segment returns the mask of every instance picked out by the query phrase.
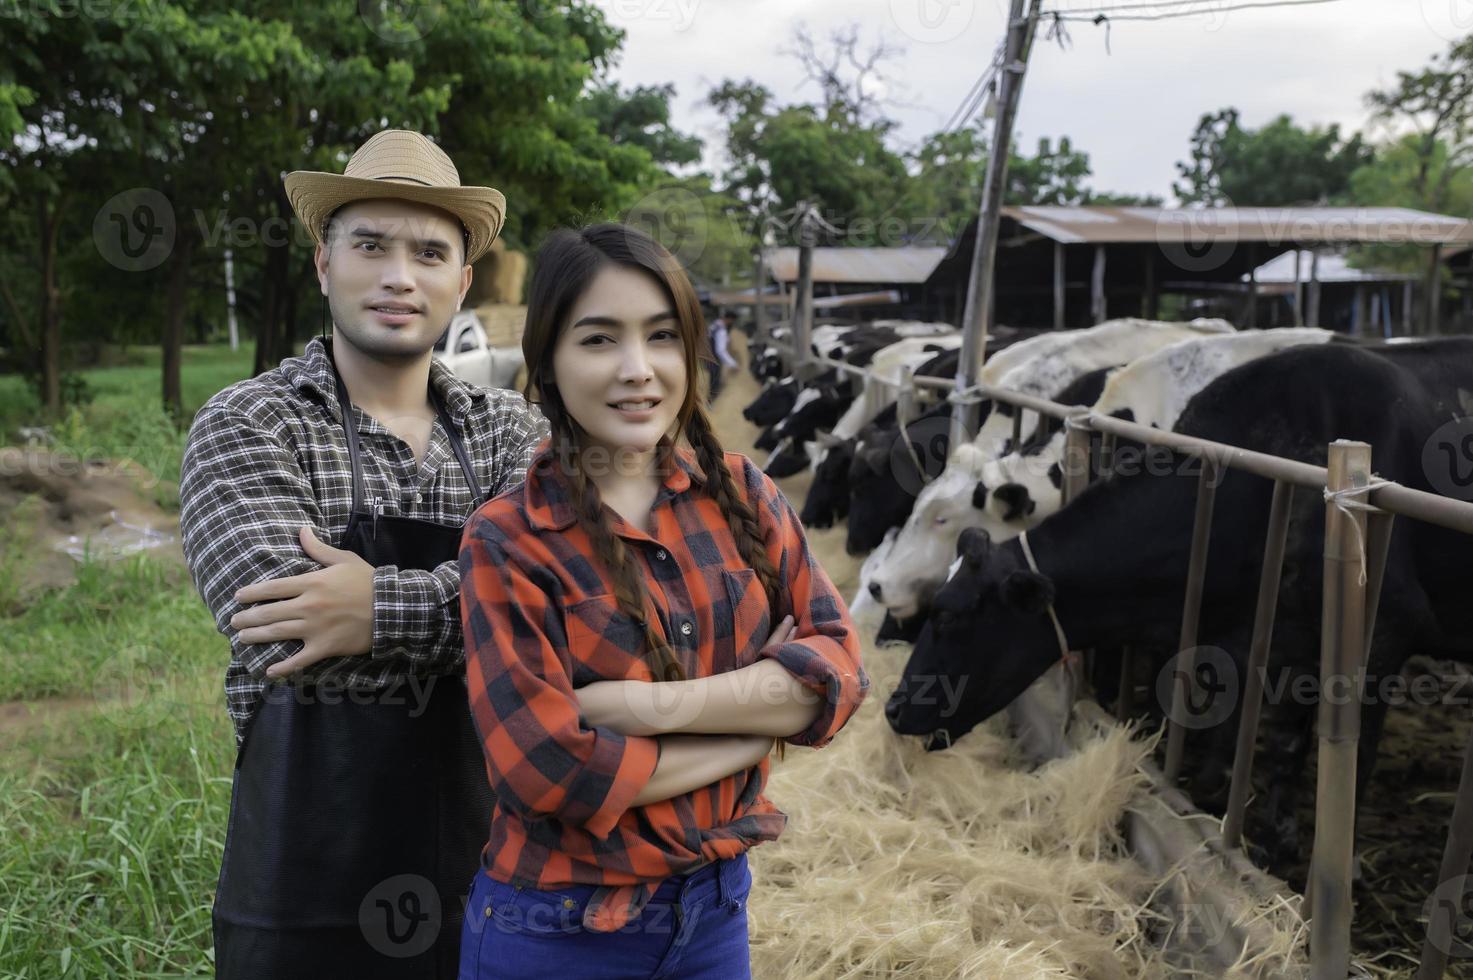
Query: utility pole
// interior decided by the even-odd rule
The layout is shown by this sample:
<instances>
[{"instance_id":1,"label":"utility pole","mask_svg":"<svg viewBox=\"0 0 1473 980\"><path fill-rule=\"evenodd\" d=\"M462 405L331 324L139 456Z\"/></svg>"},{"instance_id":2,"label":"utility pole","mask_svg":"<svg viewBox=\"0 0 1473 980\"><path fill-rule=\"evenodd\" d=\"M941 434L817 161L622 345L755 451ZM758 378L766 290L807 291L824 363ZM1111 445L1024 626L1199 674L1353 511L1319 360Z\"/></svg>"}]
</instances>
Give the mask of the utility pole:
<instances>
[{"instance_id":1,"label":"utility pole","mask_svg":"<svg viewBox=\"0 0 1473 980\"><path fill-rule=\"evenodd\" d=\"M811 204L801 201L798 207L798 228L799 256L796 305L791 334L793 346L793 372L801 384L808 379L808 367L812 354L810 346L813 321L813 293L812 268L814 243L817 235L815 216Z\"/></svg>"},{"instance_id":2,"label":"utility pole","mask_svg":"<svg viewBox=\"0 0 1473 980\"><path fill-rule=\"evenodd\" d=\"M1005 53L999 76L999 106L994 128L991 154L983 189L963 326L963 340L956 379L957 391L963 391L976 383L982 368L993 307L994 273L1000 218L1012 133L1028 58L1039 19L1042 0L1031 0L1026 19L1024 15L1024 0L1011 0ZM959 446L976 427L977 406L957 404L952 413L951 446Z\"/></svg>"}]
</instances>

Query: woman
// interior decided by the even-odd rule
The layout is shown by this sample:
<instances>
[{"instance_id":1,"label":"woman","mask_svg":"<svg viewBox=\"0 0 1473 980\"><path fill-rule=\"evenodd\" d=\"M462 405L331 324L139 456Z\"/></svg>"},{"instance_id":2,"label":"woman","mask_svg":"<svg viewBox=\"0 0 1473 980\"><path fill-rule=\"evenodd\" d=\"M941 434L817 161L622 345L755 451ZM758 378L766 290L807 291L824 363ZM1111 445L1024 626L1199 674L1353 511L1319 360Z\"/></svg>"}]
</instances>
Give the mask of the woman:
<instances>
[{"instance_id":1,"label":"woman","mask_svg":"<svg viewBox=\"0 0 1473 980\"><path fill-rule=\"evenodd\" d=\"M462 599L470 699L496 801L482 869L472 884L462 947L462 978L744 978L750 975L746 926L747 848L779 836L787 817L762 795L773 739L821 748L843 727L868 690L857 638L841 599L807 548L797 516L769 479L745 457L723 452L699 397L697 381L705 335L696 294L674 258L648 236L626 226L601 225L553 234L537 258L523 347L529 374L527 388L551 423L551 437L529 469L526 484L487 503L471 518L461 547Z\"/></svg>"}]
</instances>

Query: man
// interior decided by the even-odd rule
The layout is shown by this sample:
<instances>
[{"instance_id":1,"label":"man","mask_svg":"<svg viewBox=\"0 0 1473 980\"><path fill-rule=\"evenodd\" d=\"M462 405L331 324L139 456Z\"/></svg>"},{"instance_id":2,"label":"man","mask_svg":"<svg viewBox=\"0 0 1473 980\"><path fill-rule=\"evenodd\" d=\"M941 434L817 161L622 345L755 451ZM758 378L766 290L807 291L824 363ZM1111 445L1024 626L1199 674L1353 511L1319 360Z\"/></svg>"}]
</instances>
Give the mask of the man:
<instances>
[{"instance_id":1,"label":"man","mask_svg":"<svg viewBox=\"0 0 1473 980\"><path fill-rule=\"evenodd\" d=\"M489 827L490 799L482 756L467 709L459 609L458 549L462 523L487 498L519 482L547 424L518 394L461 383L430 354L471 285L472 264L494 241L504 217L504 198L492 188L464 187L450 159L422 134L389 129L370 138L349 160L344 175L295 171L284 180L294 211L316 241L315 268L333 320L332 336L309 342L305 354L215 395L195 417L181 471L181 522L185 554L197 587L232 646L224 691L239 743L230 820L214 912L217 975L222 978L454 977L463 901Z\"/></svg>"},{"instance_id":2,"label":"man","mask_svg":"<svg viewBox=\"0 0 1473 980\"><path fill-rule=\"evenodd\" d=\"M724 317L718 314L708 321L709 338L715 360L708 363L709 379L709 401L714 402L722 390L727 373L740 367L729 351L729 329Z\"/></svg>"}]
</instances>

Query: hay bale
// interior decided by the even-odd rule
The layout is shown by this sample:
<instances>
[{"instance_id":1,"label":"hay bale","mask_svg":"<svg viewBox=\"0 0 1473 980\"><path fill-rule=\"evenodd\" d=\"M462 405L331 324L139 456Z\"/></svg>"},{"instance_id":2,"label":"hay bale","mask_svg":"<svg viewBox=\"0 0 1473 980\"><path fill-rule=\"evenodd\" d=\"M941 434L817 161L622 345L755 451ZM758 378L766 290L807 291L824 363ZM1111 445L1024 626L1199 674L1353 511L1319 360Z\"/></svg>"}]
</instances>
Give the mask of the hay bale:
<instances>
[{"instance_id":1,"label":"hay bale","mask_svg":"<svg viewBox=\"0 0 1473 980\"><path fill-rule=\"evenodd\" d=\"M475 312L487 335L489 345L493 347L520 347L525 326L526 306L497 303L488 303L476 307Z\"/></svg>"}]
</instances>

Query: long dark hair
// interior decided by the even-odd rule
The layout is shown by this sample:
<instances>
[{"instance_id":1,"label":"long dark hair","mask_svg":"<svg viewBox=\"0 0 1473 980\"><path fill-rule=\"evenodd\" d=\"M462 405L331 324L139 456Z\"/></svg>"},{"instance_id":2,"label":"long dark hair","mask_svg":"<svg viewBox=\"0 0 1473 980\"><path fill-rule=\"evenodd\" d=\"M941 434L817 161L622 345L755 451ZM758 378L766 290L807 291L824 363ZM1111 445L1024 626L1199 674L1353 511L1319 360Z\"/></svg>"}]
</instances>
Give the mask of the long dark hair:
<instances>
[{"instance_id":1,"label":"long dark hair","mask_svg":"<svg viewBox=\"0 0 1473 980\"><path fill-rule=\"evenodd\" d=\"M755 510L739 493L699 391L700 361L709 357L705 323L696 293L679 262L658 242L637 228L608 222L576 230L559 230L550 235L537 254L522 345L527 368L526 397L538 404L550 423L553 459L568 460L578 526L589 536L593 552L610 574L619 609L644 628L646 660L657 680L683 679L684 673L670 646L655 631L646 610L648 596L636 558L612 530L597 488L580 463L584 433L567 411L552 371L554 349L573 307L602 268L614 264L646 273L659 285L671 304L685 357L686 391L674 429L688 441L706 478L706 487L719 504L743 560L754 570L765 591L772 621L776 621L781 593L777 572L766 550ZM668 438L662 439L658 458L662 465L670 465L675 443Z\"/></svg>"}]
</instances>

